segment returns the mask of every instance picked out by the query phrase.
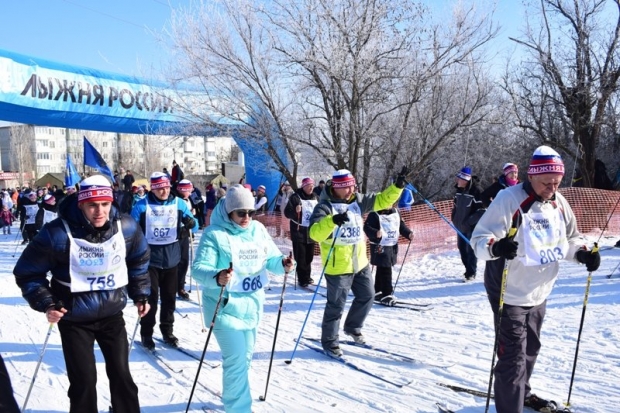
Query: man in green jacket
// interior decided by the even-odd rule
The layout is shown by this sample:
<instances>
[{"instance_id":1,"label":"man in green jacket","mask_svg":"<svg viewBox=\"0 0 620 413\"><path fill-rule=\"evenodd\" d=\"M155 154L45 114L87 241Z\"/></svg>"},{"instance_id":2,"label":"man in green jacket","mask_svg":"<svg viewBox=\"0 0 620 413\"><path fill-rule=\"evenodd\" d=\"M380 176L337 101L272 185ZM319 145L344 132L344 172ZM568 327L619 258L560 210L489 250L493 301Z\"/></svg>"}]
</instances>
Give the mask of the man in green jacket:
<instances>
[{"instance_id":1,"label":"man in green jacket","mask_svg":"<svg viewBox=\"0 0 620 413\"><path fill-rule=\"evenodd\" d=\"M365 340L361 332L365 320L373 304L374 287L366 251L366 241L363 229L363 215L373 211L378 211L392 206L398 199L406 182L407 168L403 167L394 184L379 193L361 194L356 192L356 180L349 170L343 169L336 171L322 192L319 203L315 208L310 219L309 237L320 243L321 256L325 271L327 287L327 301L323 317L321 342L325 353L332 357L341 357L343 353L339 346L339 326L349 290L353 290L354 298L344 324L344 332L353 338L356 343L363 344ZM338 236L334 242L333 236ZM329 263L325 265L329 257Z\"/></svg>"}]
</instances>

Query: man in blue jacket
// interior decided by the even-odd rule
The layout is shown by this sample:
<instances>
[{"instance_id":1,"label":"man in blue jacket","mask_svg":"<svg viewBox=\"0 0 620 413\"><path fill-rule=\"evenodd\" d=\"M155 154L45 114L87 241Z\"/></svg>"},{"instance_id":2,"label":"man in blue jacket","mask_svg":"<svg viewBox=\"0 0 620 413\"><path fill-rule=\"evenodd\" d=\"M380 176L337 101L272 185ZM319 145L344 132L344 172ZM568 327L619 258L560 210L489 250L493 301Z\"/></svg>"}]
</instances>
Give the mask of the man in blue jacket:
<instances>
[{"instance_id":1,"label":"man in blue jacket","mask_svg":"<svg viewBox=\"0 0 620 413\"><path fill-rule=\"evenodd\" d=\"M182 228L195 231L197 223L186 203L171 194L171 184L167 176L161 172L154 172L150 178L151 190L146 197L136 202L131 213L132 217L140 224L151 250L151 257L148 270L151 281L151 292L148 300L151 308L149 312L141 321L141 337L143 346L150 350L154 349L155 345L152 337L156 320L158 301L161 295L160 328L164 342L173 347L178 346L178 340L173 334L174 313L176 306L176 297L178 281L178 266L181 259L181 249L179 241Z\"/></svg>"},{"instance_id":2,"label":"man in blue jacket","mask_svg":"<svg viewBox=\"0 0 620 413\"><path fill-rule=\"evenodd\" d=\"M109 379L112 408L117 412L140 413L138 390L129 371L127 337L122 311L129 296L137 307L139 316L143 316L150 310L146 299L150 291L150 282L148 274L149 248L135 221L119 211L113 200L112 188L106 178L99 174L82 180L79 193L67 196L59 206L58 217L45 225L24 250L14 269L17 284L32 308L46 314L48 323L58 323L69 382L70 413L97 412L97 374L93 346L96 339L106 361L106 369ZM52 275L50 282L46 276L49 271Z\"/></svg>"}]
</instances>

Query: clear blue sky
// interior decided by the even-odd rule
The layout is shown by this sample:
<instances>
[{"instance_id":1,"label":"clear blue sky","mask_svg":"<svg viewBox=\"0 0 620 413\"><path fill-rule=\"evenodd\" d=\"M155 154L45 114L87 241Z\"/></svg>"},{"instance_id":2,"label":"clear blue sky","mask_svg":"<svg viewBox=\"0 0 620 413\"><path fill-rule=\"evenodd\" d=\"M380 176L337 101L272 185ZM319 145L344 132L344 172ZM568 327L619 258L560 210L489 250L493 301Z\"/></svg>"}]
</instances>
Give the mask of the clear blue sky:
<instances>
[{"instance_id":1,"label":"clear blue sky","mask_svg":"<svg viewBox=\"0 0 620 413\"><path fill-rule=\"evenodd\" d=\"M171 8L189 4L189 0L0 0L0 49L72 65L77 65L120 74L142 76L152 72L151 66L158 67L160 62L165 61L150 30L160 32L169 19Z\"/></svg>"},{"instance_id":2,"label":"clear blue sky","mask_svg":"<svg viewBox=\"0 0 620 413\"><path fill-rule=\"evenodd\" d=\"M169 20L172 8L187 7L193 0L0 0L0 49L73 65L77 65L120 74L148 77L150 73L157 73L161 62L167 61L149 30L160 32ZM499 50L511 45L507 39L508 35L515 35L522 16L520 0L499 0L497 16L503 27L494 45ZM448 14L456 0L423 0L441 14ZM489 4L490 0L481 0L478 4Z\"/></svg>"}]
</instances>

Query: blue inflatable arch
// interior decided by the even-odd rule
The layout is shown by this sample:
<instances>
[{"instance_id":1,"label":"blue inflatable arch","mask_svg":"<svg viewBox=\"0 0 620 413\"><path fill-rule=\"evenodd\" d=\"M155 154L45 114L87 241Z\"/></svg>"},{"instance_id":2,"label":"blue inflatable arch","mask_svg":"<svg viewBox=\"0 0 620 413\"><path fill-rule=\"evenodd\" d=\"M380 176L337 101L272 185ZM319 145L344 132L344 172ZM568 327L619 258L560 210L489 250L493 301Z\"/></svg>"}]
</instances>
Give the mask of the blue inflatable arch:
<instances>
[{"instance_id":1,"label":"blue inflatable arch","mask_svg":"<svg viewBox=\"0 0 620 413\"><path fill-rule=\"evenodd\" d=\"M6 51L0 49L0 120L36 125L135 134L181 134L191 126L176 113L174 101L175 92L162 83L148 82L137 78L76 66L72 66ZM283 175L268 166L273 163L264 149L244 139L243 128L234 128L233 137L244 154L246 162L246 182L255 187L261 184L266 186L270 202L276 195ZM218 136L220 130L210 130L205 135ZM222 124L222 130L231 130L231 124Z\"/></svg>"}]
</instances>

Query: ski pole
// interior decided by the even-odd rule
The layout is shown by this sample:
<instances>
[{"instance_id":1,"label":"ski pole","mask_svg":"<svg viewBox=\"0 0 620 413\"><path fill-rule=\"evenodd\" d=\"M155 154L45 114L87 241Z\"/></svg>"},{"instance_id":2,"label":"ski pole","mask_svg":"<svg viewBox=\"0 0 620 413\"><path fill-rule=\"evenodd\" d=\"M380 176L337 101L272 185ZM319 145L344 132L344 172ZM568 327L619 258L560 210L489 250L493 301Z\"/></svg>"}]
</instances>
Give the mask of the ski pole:
<instances>
[{"instance_id":1,"label":"ski pole","mask_svg":"<svg viewBox=\"0 0 620 413\"><path fill-rule=\"evenodd\" d=\"M398 281L408 253L412 240L409 240L409 242L400 268L394 285L392 295L394 295Z\"/></svg>"},{"instance_id":2,"label":"ski pole","mask_svg":"<svg viewBox=\"0 0 620 413\"><path fill-rule=\"evenodd\" d=\"M202 330L201 330L203 333L207 331L204 318L203 309L201 298L201 291L198 285L197 281L195 281L198 300L199 306L199 310L201 318Z\"/></svg>"},{"instance_id":3,"label":"ski pole","mask_svg":"<svg viewBox=\"0 0 620 413\"><path fill-rule=\"evenodd\" d=\"M199 375L204 359L210 339L215 323L221 301L222 301L223 294L225 287L225 285L220 288L219 296L214 312L213 316L208 333L205 344L200 360L198 368L195 379L193 384L188 402L185 413L188 413L191 402ZM228 273L232 272L233 265L231 261L228 269Z\"/></svg>"},{"instance_id":4,"label":"ski pole","mask_svg":"<svg viewBox=\"0 0 620 413\"><path fill-rule=\"evenodd\" d=\"M449 225L455 230L458 236L459 236L469 244L470 244L470 240L455 227L440 211L417 190L411 183L407 183L406 188L410 189L416 194L418 194L429 207L434 211Z\"/></svg>"},{"instance_id":5,"label":"ski pole","mask_svg":"<svg viewBox=\"0 0 620 413\"><path fill-rule=\"evenodd\" d=\"M297 339L290 359L285 361L286 364L291 364L295 355L298 344L301 338L311 310L319 289L321 281L325 273L326 268L329 262L329 259L334 249L336 241L339 235L340 231L340 227L339 225L333 237L333 241L329 250L320 276L318 281L312 298L305 318L300 331L299 335Z\"/></svg>"},{"instance_id":6,"label":"ski pole","mask_svg":"<svg viewBox=\"0 0 620 413\"><path fill-rule=\"evenodd\" d=\"M496 355L499 345L499 333L503 311L505 290L506 292L508 268L509 263L507 259L506 260L502 274L500 294L498 307L497 320L495 328L495 339L491 365L489 381L486 400L485 413L488 413L490 402L494 373ZM508 237L512 238L516 235L517 227L511 227L508 233Z\"/></svg>"},{"instance_id":7,"label":"ski pole","mask_svg":"<svg viewBox=\"0 0 620 413\"><path fill-rule=\"evenodd\" d=\"M573 365L567 400L564 404L567 409L570 407L570 399L575 375L579 349L580 340L584 323L585 316L591 282L592 278L592 271L589 271L588 274L584 298L582 312L576 346L575 354L574 358ZM597 252L599 248L597 243L595 243L591 253Z\"/></svg>"},{"instance_id":8,"label":"ski pole","mask_svg":"<svg viewBox=\"0 0 620 413\"><path fill-rule=\"evenodd\" d=\"M23 237L23 233L25 226L25 220L24 223L20 228L20 230L16 236L16 243L14 252L12 256L14 258L16 254L18 248L20 244L18 240L19 234L22 234Z\"/></svg>"},{"instance_id":9,"label":"ski pole","mask_svg":"<svg viewBox=\"0 0 620 413\"><path fill-rule=\"evenodd\" d=\"M40 354L30 385L21 410L23 412L25 412L26 407L33 387L36 380L36 377L46 350L47 345L52 332L53 328L56 323L50 323ZM64 306L63 301L58 301L54 306L54 310L60 311Z\"/></svg>"},{"instance_id":10,"label":"ski pole","mask_svg":"<svg viewBox=\"0 0 620 413\"><path fill-rule=\"evenodd\" d=\"M131 353L137 332L138 328L140 324L140 320L141 320L140 316L138 316L129 345L128 354L128 358Z\"/></svg>"},{"instance_id":11,"label":"ski pole","mask_svg":"<svg viewBox=\"0 0 620 413\"><path fill-rule=\"evenodd\" d=\"M267 393L274 354L279 326L280 318L282 310L283 304L284 295L288 273L289 272L285 272L283 280L283 286L281 292L280 300L279 305L273 341L268 370L265 389L264 395L258 397L260 401L265 401ZM292 250L287 259L286 259L288 263L292 262Z\"/></svg>"},{"instance_id":12,"label":"ski pole","mask_svg":"<svg viewBox=\"0 0 620 413\"><path fill-rule=\"evenodd\" d=\"M192 292L191 287L192 289L192 271L191 271L193 264L193 235L190 231L190 237L189 235L190 240L189 251L189 267L190 273L189 288L188 293Z\"/></svg>"}]
</instances>

